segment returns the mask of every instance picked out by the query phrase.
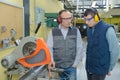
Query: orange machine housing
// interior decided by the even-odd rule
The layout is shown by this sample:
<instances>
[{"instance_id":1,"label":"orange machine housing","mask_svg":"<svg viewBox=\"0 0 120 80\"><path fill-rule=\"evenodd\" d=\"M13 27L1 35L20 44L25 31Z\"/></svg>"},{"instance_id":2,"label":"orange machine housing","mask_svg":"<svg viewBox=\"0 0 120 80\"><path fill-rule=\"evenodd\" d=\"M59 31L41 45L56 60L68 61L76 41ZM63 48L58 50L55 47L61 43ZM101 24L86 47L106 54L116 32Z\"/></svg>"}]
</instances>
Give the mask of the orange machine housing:
<instances>
[{"instance_id":1,"label":"orange machine housing","mask_svg":"<svg viewBox=\"0 0 120 80\"><path fill-rule=\"evenodd\" d=\"M29 68L37 66L46 65L44 64L49 64L51 60L51 57L49 49L47 45L42 38L38 38L36 41L36 47L35 51L31 54L22 58L18 59L17 61L24 66ZM35 57L35 56L39 56L37 57L40 58L42 57L43 59L43 56L38 57L40 56L37 55L41 53L39 53L41 50L45 51L44 52L45 57L44 58L43 60L36 63L37 62L33 63L27 62L28 59L31 59Z\"/></svg>"}]
</instances>

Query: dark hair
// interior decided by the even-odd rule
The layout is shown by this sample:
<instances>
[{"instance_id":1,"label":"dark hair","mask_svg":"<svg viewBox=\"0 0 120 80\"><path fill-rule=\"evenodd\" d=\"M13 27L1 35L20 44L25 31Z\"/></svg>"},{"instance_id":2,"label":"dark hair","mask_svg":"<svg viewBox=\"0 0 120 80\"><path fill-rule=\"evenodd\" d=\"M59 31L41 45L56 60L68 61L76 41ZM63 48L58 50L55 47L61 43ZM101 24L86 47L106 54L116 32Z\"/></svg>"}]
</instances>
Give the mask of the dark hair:
<instances>
[{"instance_id":1,"label":"dark hair","mask_svg":"<svg viewBox=\"0 0 120 80\"><path fill-rule=\"evenodd\" d=\"M90 8L86 9L86 11L84 12L84 16L90 15L95 16L96 14L99 18L100 20L100 17L96 8Z\"/></svg>"}]
</instances>

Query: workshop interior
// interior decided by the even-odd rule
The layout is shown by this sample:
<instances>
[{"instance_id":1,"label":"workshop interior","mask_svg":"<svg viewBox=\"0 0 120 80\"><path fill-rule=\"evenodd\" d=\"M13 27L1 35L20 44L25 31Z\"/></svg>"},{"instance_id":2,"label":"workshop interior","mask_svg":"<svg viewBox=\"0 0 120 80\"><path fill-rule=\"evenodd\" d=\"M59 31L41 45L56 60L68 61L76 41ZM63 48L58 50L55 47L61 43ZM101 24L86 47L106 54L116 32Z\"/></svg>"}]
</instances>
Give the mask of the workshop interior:
<instances>
[{"instance_id":1,"label":"workshop interior","mask_svg":"<svg viewBox=\"0 0 120 80\"><path fill-rule=\"evenodd\" d=\"M111 24L114 26L119 43L119 47L120 45L120 0L0 0L0 77L1 75L0 80L50 80L48 79L49 75L49 72L47 68L47 64L51 62L50 52L47 46L46 42L49 32L53 27L57 27L58 25L57 19L58 13L59 11L63 9L67 9L73 13L73 26L77 27L80 31L84 42L86 41L86 32L88 27L87 26L83 17L83 13L87 8L92 7L96 8L99 12L101 19L107 23ZM115 71L113 71L115 74L113 75L111 79L107 78L106 80L120 80L119 79L120 70L120 55L119 58ZM85 76L86 76L84 69L82 64L78 69L79 70L80 68L80 72L77 73L78 80L87 80ZM56 76L57 72L53 74ZM115 72L119 71L118 73Z\"/></svg>"}]
</instances>

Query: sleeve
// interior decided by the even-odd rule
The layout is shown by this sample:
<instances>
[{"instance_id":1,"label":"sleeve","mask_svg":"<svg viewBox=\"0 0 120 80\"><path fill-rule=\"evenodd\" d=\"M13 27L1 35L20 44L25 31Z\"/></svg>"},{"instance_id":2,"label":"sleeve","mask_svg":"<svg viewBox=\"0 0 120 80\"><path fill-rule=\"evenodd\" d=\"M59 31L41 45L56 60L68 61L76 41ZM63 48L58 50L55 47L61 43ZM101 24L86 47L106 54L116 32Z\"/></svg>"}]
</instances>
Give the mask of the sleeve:
<instances>
[{"instance_id":1,"label":"sleeve","mask_svg":"<svg viewBox=\"0 0 120 80\"><path fill-rule=\"evenodd\" d=\"M52 31L50 31L50 32L47 39L47 44L49 48L51 56L51 60L53 61L53 38Z\"/></svg>"},{"instance_id":2,"label":"sleeve","mask_svg":"<svg viewBox=\"0 0 120 80\"><path fill-rule=\"evenodd\" d=\"M118 59L118 56L120 52L120 47L119 49L118 41L116 36L115 31L112 27L110 27L107 32L106 35L106 37L108 41L110 54L110 64L109 71L112 71Z\"/></svg>"},{"instance_id":3,"label":"sleeve","mask_svg":"<svg viewBox=\"0 0 120 80\"><path fill-rule=\"evenodd\" d=\"M83 56L82 51L82 40L81 35L79 30L77 28L77 41L76 46L77 44L76 51L76 56L73 66L76 67L77 67L80 62L81 58L82 60L82 54Z\"/></svg>"}]
</instances>

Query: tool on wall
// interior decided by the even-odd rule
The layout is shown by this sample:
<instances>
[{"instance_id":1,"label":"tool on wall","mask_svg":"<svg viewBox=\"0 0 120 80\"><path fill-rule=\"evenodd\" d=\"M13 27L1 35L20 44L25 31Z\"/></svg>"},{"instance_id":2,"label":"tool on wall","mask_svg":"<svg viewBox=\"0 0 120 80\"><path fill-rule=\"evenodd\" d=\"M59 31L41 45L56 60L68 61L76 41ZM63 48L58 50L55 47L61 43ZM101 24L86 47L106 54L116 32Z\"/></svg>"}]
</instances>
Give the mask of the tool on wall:
<instances>
[{"instance_id":1,"label":"tool on wall","mask_svg":"<svg viewBox=\"0 0 120 80\"><path fill-rule=\"evenodd\" d=\"M17 33L15 29L12 28L10 31L10 36L7 38L2 39L0 44L2 45L2 48L7 48L11 46L12 45L12 41L16 40L15 39L16 33ZM4 26L2 26L1 29L1 33L5 33L7 30L8 29Z\"/></svg>"}]
</instances>

